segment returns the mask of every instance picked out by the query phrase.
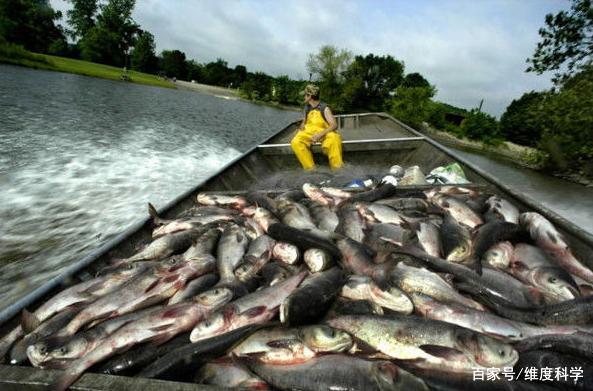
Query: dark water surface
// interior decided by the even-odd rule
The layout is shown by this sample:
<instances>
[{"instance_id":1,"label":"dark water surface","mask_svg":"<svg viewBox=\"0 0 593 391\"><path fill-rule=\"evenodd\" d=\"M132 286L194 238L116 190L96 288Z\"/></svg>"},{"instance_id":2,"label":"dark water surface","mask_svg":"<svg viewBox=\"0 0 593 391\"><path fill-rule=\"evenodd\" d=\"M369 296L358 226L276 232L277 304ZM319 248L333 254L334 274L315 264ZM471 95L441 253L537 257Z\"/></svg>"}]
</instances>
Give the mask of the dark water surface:
<instances>
[{"instance_id":1,"label":"dark water surface","mask_svg":"<svg viewBox=\"0 0 593 391\"><path fill-rule=\"evenodd\" d=\"M298 118L299 113L279 110L192 92L129 84L67 74L0 65L0 308L59 273L62 268L76 261L145 215L147 201L162 206L198 183L244 151Z\"/></svg>"},{"instance_id":2,"label":"dark water surface","mask_svg":"<svg viewBox=\"0 0 593 391\"><path fill-rule=\"evenodd\" d=\"M541 173L533 170L518 167L508 162L484 155L448 147L452 150L497 178L510 187L519 191L542 204L580 227L593 234L593 188L585 186Z\"/></svg>"}]
</instances>

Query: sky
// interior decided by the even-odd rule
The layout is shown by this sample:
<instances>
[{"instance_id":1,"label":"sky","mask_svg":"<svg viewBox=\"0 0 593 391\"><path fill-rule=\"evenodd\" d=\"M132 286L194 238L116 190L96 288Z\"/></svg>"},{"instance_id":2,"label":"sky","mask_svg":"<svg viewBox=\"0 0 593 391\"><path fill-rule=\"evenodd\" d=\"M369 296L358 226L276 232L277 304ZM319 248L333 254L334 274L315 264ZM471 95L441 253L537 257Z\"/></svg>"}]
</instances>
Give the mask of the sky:
<instances>
[{"instance_id":1,"label":"sky","mask_svg":"<svg viewBox=\"0 0 593 391\"><path fill-rule=\"evenodd\" d=\"M310 54L317 53L324 44L351 51L355 55L389 55L405 63L405 73L420 72L437 90L436 100L467 109L477 108L484 99L482 110L499 118L512 100L531 90L540 91L551 87L551 74L526 73L526 59L532 55L539 40L538 29L544 26L544 15L570 9L570 0L333 0L311 1L277 0L137 0L133 18L141 27L155 35L157 51L179 49L189 58L204 64L222 58L232 67L243 64L252 72L261 71L273 76L288 75L293 78L309 79L306 62ZM49 0L53 7L64 12L71 7L67 0Z\"/></svg>"}]
</instances>

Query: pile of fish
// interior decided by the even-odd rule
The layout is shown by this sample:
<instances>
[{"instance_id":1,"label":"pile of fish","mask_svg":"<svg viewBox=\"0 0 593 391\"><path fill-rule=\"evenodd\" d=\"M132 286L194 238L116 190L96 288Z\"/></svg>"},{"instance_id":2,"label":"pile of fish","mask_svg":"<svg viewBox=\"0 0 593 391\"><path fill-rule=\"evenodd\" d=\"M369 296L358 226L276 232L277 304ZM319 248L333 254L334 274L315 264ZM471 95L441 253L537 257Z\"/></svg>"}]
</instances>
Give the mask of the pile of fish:
<instances>
[{"instance_id":1,"label":"pile of fish","mask_svg":"<svg viewBox=\"0 0 593 391\"><path fill-rule=\"evenodd\" d=\"M249 192L243 195L197 194L197 204L172 220L161 218L152 204L148 207L154 226L152 241L127 259L114 259L97 276L61 291L32 312L23 311L21 324L0 339L0 356L9 363L64 370L52 388L65 390L86 371L253 389L308 390L350 390L593 389L593 272L574 256L567 242L548 220L538 213L522 211L503 198L481 191L479 187L436 186L421 191L385 183L366 191L347 191L308 184L286 193ZM480 381L474 379L476 370L538 368L549 366L574 368L577 362L583 371L581 377L542 382L521 379Z\"/></svg>"}]
</instances>

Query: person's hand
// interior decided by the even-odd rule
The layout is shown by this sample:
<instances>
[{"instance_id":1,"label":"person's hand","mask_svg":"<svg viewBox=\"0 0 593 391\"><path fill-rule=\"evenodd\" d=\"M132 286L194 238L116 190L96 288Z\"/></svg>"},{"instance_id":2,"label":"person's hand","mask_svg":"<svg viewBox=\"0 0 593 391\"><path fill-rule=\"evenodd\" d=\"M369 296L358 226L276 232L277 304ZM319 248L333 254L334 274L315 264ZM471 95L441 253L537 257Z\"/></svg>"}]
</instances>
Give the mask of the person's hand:
<instances>
[{"instance_id":1,"label":"person's hand","mask_svg":"<svg viewBox=\"0 0 593 391\"><path fill-rule=\"evenodd\" d=\"M313 135L312 134L311 139L312 143L316 143L320 141L320 140L326 135L322 133L318 133Z\"/></svg>"}]
</instances>

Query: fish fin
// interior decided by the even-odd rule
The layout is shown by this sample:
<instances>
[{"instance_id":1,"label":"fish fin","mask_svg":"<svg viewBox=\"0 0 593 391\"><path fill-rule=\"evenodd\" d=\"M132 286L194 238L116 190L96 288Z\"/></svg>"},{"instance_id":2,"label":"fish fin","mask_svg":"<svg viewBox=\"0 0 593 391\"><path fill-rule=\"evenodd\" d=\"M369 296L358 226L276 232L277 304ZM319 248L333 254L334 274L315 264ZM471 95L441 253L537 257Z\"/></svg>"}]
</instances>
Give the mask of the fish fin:
<instances>
[{"instance_id":1,"label":"fish fin","mask_svg":"<svg viewBox=\"0 0 593 391\"><path fill-rule=\"evenodd\" d=\"M480 277L482 274L482 263L481 259L476 257L475 259L471 260L470 260L471 262L472 268Z\"/></svg>"},{"instance_id":2,"label":"fish fin","mask_svg":"<svg viewBox=\"0 0 593 391\"><path fill-rule=\"evenodd\" d=\"M150 331L156 332L156 333L168 330L170 329L171 325L175 324L173 323L167 323L169 324L165 324L153 327L150 328ZM151 341L155 341L154 340L159 338L159 336L157 336L153 338L152 337Z\"/></svg>"},{"instance_id":3,"label":"fish fin","mask_svg":"<svg viewBox=\"0 0 593 391\"><path fill-rule=\"evenodd\" d=\"M59 391L66 390L81 376L82 372L69 371L65 371L46 389L50 390Z\"/></svg>"},{"instance_id":4,"label":"fish fin","mask_svg":"<svg viewBox=\"0 0 593 391\"><path fill-rule=\"evenodd\" d=\"M545 304L545 298L542 292L536 287L531 286L527 286L527 290L529 293L529 301L536 305L541 305Z\"/></svg>"},{"instance_id":5,"label":"fish fin","mask_svg":"<svg viewBox=\"0 0 593 391\"><path fill-rule=\"evenodd\" d=\"M163 223L162 222L155 207L149 201L148 203L148 212L151 217L152 217L154 225L160 225Z\"/></svg>"},{"instance_id":6,"label":"fish fin","mask_svg":"<svg viewBox=\"0 0 593 391\"><path fill-rule=\"evenodd\" d=\"M146 293L153 289L159 282L161 280L155 280L145 289L144 293Z\"/></svg>"},{"instance_id":7,"label":"fish fin","mask_svg":"<svg viewBox=\"0 0 593 391\"><path fill-rule=\"evenodd\" d=\"M34 331L41 323L41 322L37 317L36 315L32 313L25 309L23 309L21 315L21 326L24 331L28 334Z\"/></svg>"},{"instance_id":8,"label":"fish fin","mask_svg":"<svg viewBox=\"0 0 593 391\"><path fill-rule=\"evenodd\" d=\"M159 335L151 339L151 345L156 346L162 345L164 343L170 340L174 335L175 334L169 333L164 333L166 334Z\"/></svg>"},{"instance_id":9,"label":"fish fin","mask_svg":"<svg viewBox=\"0 0 593 391\"><path fill-rule=\"evenodd\" d=\"M420 349L429 354L436 357L443 358L452 361L462 357L465 361L466 357L465 354L461 351L453 348L436 345L426 344L428 345L423 345L419 346Z\"/></svg>"},{"instance_id":10,"label":"fish fin","mask_svg":"<svg viewBox=\"0 0 593 391\"><path fill-rule=\"evenodd\" d=\"M265 306L258 306L250 308L244 311L239 315L242 316L246 316L250 318L254 318L259 316L266 312L268 309L268 307L264 305Z\"/></svg>"}]
</instances>

